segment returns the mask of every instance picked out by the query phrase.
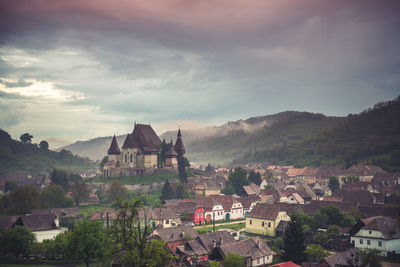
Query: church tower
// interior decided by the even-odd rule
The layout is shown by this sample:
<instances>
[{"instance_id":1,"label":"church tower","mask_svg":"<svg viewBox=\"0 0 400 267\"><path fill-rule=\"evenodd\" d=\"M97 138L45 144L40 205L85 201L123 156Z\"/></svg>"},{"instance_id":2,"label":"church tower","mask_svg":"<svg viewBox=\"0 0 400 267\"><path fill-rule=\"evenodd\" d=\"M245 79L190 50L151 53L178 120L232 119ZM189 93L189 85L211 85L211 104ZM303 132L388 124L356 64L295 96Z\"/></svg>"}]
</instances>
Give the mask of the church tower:
<instances>
[{"instance_id":1,"label":"church tower","mask_svg":"<svg viewBox=\"0 0 400 267\"><path fill-rule=\"evenodd\" d=\"M120 158L121 152L120 148L119 148L117 140L115 134L114 134L110 147L108 150L108 155L109 161L115 161L113 162L117 165L119 165Z\"/></svg>"},{"instance_id":2,"label":"church tower","mask_svg":"<svg viewBox=\"0 0 400 267\"><path fill-rule=\"evenodd\" d=\"M175 149L178 154L182 156L185 154L185 148L183 144L181 132L179 127L177 138L175 145Z\"/></svg>"}]
</instances>

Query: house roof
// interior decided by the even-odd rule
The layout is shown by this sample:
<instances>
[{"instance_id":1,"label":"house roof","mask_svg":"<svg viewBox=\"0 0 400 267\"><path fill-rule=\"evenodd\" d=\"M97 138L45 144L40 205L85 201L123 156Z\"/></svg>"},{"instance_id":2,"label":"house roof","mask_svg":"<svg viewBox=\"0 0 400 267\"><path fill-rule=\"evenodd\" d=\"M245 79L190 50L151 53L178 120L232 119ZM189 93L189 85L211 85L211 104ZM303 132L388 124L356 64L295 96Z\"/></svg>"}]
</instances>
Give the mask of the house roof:
<instances>
[{"instance_id":1,"label":"house roof","mask_svg":"<svg viewBox=\"0 0 400 267\"><path fill-rule=\"evenodd\" d=\"M222 255L223 256L234 253L243 256L247 258L251 258L252 260L267 256L275 254L270 250L266 242L261 239L257 237L253 237L255 238L251 238L237 242L233 243L225 244L222 245L218 248Z\"/></svg>"},{"instance_id":2,"label":"house roof","mask_svg":"<svg viewBox=\"0 0 400 267\"><path fill-rule=\"evenodd\" d=\"M237 199L241 202L244 209L248 209L250 208L252 203L261 202L261 197L257 195L250 195L250 196L238 198L240 199Z\"/></svg>"},{"instance_id":3,"label":"house roof","mask_svg":"<svg viewBox=\"0 0 400 267\"><path fill-rule=\"evenodd\" d=\"M355 248L350 248L349 250L342 252L326 257L323 261L325 261L328 265L332 267L337 266L362 266L362 260L360 255L360 251L359 249L354 247ZM356 263L355 261L358 257L358 262Z\"/></svg>"},{"instance_id":4,"label":"house roof","mask_svg":"<svg viewBox=\"0 0 400 267\"><path fill-rule=\"evenodd\" d=\"M172 219L179 218L179 214L178 216L172 209L168 208L153 208L152 211L153 218L162 219Z\"/></svg>"},{"instance_id":5,"label":"house roof","mask_svg":"<svg viewBox=\"0 0 400 267\"><path fill-rule=\"evenodd\" d=\"M230 212L234 202L237 202L237 200L233 200L235 199L231 196L219 195L211 195L210 198L219 203L222 205L225 211L229 211Z\"/></svg>"},{"instance_id":6,"label":"house roof","mask_svg":"<svg viewBox=\"0 0 400 267\"><path fill-rule=\"evenodd\" d=\"M225 244L236 243L236 241L232 235L229 232L225 231L217 231L215 232L199 235L198 239L207 251L210 252L214 247L214 243L218 246L224 245Z\"/></svg>"},{"instance_id":7,"label":"house roof","mask_svg":"<svg viewBox=\"0 0 400 267\"><path fill-rule=\"evenodd\" d=\"M19 217L17 216L8 216L4 217L0 217L0 230L4 229L8 229L12 228L12 227L15 223Z\"/></svg>"},{"instance_id":8,"label":"house roof","mask_svg":"<svg viewBox=\"0 0 400 267\"><path fill-rule=\"evenodd\" d=\"M200 207L196 201L194 200L190 201L192 202L188 202L182 201L180 202L176 205L170 206L170 210L177 214L186 214L184 213L193 214L196 210L196 209Z\"/></svg>"},{"instance_id":9,"label":"house roof","mask_svg":"<svg viewBox=\"0 0 400 267\"><path fill-rule=\"evenodd\" d=\"M196 230L192 227L188 226L180 226L176 227L158 229L154 230L153 234L154 236L158 236L161 240L167 243L182 240L185 236L189 236L193 239L197 238L199 235Z\"/></svg>"},{"instance_id":10,"label":"house roof","mask_svg":"<svg viewBox=\"0 0 400 267\"><path fill-rule=\"evenodd\" d=\"M261 203L257 203L256 205L250 212L247 216L247 217L252 218L267 219L271 220L275 220L281 210L279 206L279 205Z\"/></svg>"},{"instance_id":11,"label":"house roof","mask_svg":"<svg viewBox=\"0 0 400 267\"><path fill-rule=\"evenodd\" d=\"M261 188L253 183L249 184L251 185L243 186L243 188L247 195L257 195L259 194L261 189L259 189Z\"/></svg>"},{"instance_id":12,"label":"house roof","mask_svg":"<svg viewBox=\"0 0 400 267\"><path fill-rule=\"evenodd\" d=\"M361 222L365 225L360 229L364 229L380 231L386 240L396 239L400 239L400 229L396 222L396 221L389 217L377 216L376 217L372 217L364 219L361 219Z\"/></svg>"},{"instance_id":13,"label":"house roof","mask_svg":"<svg viewBox=\"0 0 400 267\"><path fill-rule=\"evenodd\" d=\"M58 228L55 223L56 215L52 214L39 214L37 215L28 215L20 216L18 220L16 221L16 225L20 225L28 227L31 231L40 231L58 229Z\"/></svg>"},{"instance_id":14,"label":"house roof","mask_svg":"<svg viewBox=\"0 0 400 267\"><path fill-rule=\"evenodd\" d=\"M287 261L289 262L285 262L277 264L276 264L270 267L300 267L300 265L298 265L292 262L293 261Z\"/></svg>"},{"instance_id":15,"label":"house roof","mask_svg":"<svg viewBox=\"0 0 400 267\"><path fill-rule=\"evenodd\" d=\"M366 190L348 190L338 189L333 192L332 197L337 198L343 198L343 201L352 202L356 202L360 204L361 205L369 205L374 203L374 199L370 192Z\"/></svg>"},{"instance_id":16,"label":"house roof","mask_svg":"<svg viewBox=\"0 0 400 267\"><path fill-rule=\"evenodd\" d=\"M114 134L110 147L108 150L108 155L117 155L121 154L121 151L118 145L118 144L115 134Z\"/></svg>"}]
</instances>

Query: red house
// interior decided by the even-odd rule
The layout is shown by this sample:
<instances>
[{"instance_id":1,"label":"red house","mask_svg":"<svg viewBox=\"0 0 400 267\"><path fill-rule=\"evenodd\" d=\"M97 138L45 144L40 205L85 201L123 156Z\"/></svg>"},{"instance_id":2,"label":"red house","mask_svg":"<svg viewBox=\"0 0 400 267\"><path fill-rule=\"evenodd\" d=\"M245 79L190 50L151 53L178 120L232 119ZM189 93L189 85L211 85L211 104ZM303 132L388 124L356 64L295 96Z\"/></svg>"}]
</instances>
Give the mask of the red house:
<instances>
[{"instance_id":1,"label":"red house","mask_svg":"<svg viewBox=\"0 0 400 267\"><path fill-rule=\"evenodd\" d=\"M183 200L173 205L167 205L171 210L182 217L186 215L189 215L193 223L196 224L204 223L205 219L204 212L204 207L203 207L196 202L196 200L195 200L189 199L191 200Z\"/></svg>"}]
</instances>

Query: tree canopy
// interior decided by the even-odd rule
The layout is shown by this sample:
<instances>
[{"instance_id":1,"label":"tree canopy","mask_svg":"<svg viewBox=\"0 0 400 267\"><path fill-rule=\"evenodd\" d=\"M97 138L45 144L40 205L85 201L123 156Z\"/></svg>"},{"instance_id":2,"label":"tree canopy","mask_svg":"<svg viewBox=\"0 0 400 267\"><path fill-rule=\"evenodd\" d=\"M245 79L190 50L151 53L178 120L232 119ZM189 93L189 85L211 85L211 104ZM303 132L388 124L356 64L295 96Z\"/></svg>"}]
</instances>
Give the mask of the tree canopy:
<instances>
[{"instance_id":1,"label":"tree canopy","mask_svg":"<svg viewBox=\"0 0 400 267\"><path fill-rule=\"evenodd\" d=\"M301 224L296 215L292 215L291 220L288 224L284 233L284 248L283 259L287 261L292 261L300 265L305 259L305 254L304 252L306 247L305 242L304 232L301 228Z\"/></svg>"},{"instance_id":2,"label":"tree canopy","mask_svg":"<svg viewBox=\"0 0 400 267\"><path fill-rule=\"evenodd\" d=\"M338 189L339 189L339 182L337 177L332 176L332 177L329 178L328 188L329 187L331 191L332 192L333 192Z\"/></svg>"},{"instance_id":3,"label":"tree canopy","mask_svg":"<svg viewBox=\"0 0 400 267\"><path fill-rule=\"evenodd\" d=\"M222 266L225 267L244 267L246 266L246 262L244 257L238 254L236 254L232 253L225 256L222 262Z\"/></svg>"},{"instance_id":4,"label":"tree canopy","mask_svg":"<svg viewBox=\"0 0 400 267\"><path fill-rule=\"evenodd\" d=\"M88 186L85 182L81 181L77 181L73 183L72 182L71 188L72 196L75 202L76 207L77 206L81 203L87 200L89 196L90 190Z\"/></svg>"},{"instance_id":5,"label":"tree canopy","mask_svg":"<svg viewBox=\"0 0 400 267\"><path fill-rule=\"evenodd\" d=\"M20 138L21 142L25 144L30 144L32 140L33 136L28 133L25 133L21 135Z\"/></svg>"},{"instance_id":6,"label":"tree canopy","mask_svg":"<svg viewBox=\"0 0 400 267\"><path fill-rule=\"evenodd\" d=\"M248 179L254 183L255 184L259 186L260 186L260 185L262 181L260 173L258 173L252 170L253 171L250 171Z\"/></svg>"},{"instance_id":7,"label":"tree canopy","mask_svg":"<svg viewBox=\"0 0 400 267\"><path fill-rule=\"evenodd\" d=\"M32 246L35 240L34 234L27 228L23 226L16 226L12 228L4 230L0 232L0 251L7 253L13 253L17 257L22 254L26 254Z\"/></svg>"},{"instance_id":8,"label":"tree canopy","mask_svg":"<svg viewBox=\"0 0 400 267\"><path fill-rule=\"evenodd\" d=\"M51 183L54 184L62 186L64 190L68 190L68 184L69 180L68 178L68 174L66 170L62 169L53 168L53 169L50 175Z\"/></svg>"},{"instance_id":9,"label":"tree canopy","mask_svg":"<svg viewBox=\"0 0 400 267\"><path fill-rule=\"evenodd\" d=\"M106 193L107 194L107 198L112 202L116 201L121 198L122 199L126 199L128 196L128 191L124 184L122 182L118 181L113 181L108 189Z\"/></svg>"},{"instance_id":10,"label":"tree canopy","mask_svg":"<svg viewBox=\"0 0 400 267\"><path fill-rule=\"evenodd\" d=\"M59 208L70 207L72 206L72 202L67 198L66 193L63 188L59 185L57 185L53 184L43 189L40 195L41 205L42 203L42 208Z\"/></svg>"},{"instance_id":11,"label":"tree canopy","mask_svg":"<svg viewBox=\"0 0 400 267\"><path fill-rule=\"evenodd\" d=\"M244 169L240 167L239 167L235 169L234 172L229 175L228 182L227 184L231 184L235 190L235 193L238 194L243 190L243 186L245 185L249 185L250 182L249 181L247 178L247 171Z\"/></svg>"},{"instance_id":12,"label":"tree canopy","mask_svg":"<svg viewBox=\"0 0 400 267\"><path fill-rule=\"evenodd\" d=\"M44 150L48 150L49 149L49 145L47 141L43 140L39 143L39 148Z\"/></svg>"}]
</instances>

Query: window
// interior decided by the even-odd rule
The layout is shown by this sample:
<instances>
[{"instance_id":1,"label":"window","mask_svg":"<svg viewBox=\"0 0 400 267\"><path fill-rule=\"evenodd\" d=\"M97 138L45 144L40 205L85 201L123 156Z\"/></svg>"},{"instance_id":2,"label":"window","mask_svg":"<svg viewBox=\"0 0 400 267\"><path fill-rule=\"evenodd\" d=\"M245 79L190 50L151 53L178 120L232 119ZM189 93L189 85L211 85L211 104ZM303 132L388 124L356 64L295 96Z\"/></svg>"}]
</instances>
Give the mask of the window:
<instances>
[{"instance_id":1,"label":"window","mask_svg":"<svg viewBox=\"0 0 400 267\"><path fill-rule=\"evenodd\" d=\"M381 247L382 247L382 241L378 241L378 246Z\"/></svg>"},{"instance_id":2,"label":"window","mask_svg":"<svg viewBox=\"0 0 400 267\"><path fill-rule=\"evenodd\" d=\"M252 225L252 220L249 220L249 224Z\"/></svg>"},{"instance_id":3,"label":"window","mask_svg":"<svg viewBox=\"0 0 400 267\"><path fill-rule=\"evenodd\" d=\"M169 224L169 220L166 220L165 223L168 224Z\"/></svg>"},{"instance_id":4,"label":"window","mask_svg":"<svg viewBox=\"0 0 400 267\"><path fill-rule=\"evenodd\" d=\"M372 231L369 231L369 234L372 234Z\"/></svg>"},{"instance_id":5,"label":"window","mask_svg":"<svg viewBox=\"0 0 400 267\"><path fill-rule=\"evenodd\" d=\"M367 240L367 245L371 245L371 241L369 240Z\"/></svg>"},{"instance_id":6,"label":"window","mask_svg":"<svg viewBox=\"0 0 400 267\"><path fill-rule=\"evenodd\" d=\"M197 214L197 218L199 218L199 214Z\"/></svg>"},{"instance_id":7,"label":"window","mask_svg":"<svg viewBox=\"0 0 400 267\"><path fill-rule=\"evenodd\" d=\"M132 164L133 160L133 154L130 154L130 161Z\"/></svg>"},{"instance_id":8,"label":"window","mask_svg":"<svg viewBox=\"0 0 400 267\"><path fill-rule=\"evenodd\" d=\"M262 226L264 226L265 225L263 220L262 222Z\"/></svg>"},{"instance_id":9,"label":"window","mask_svg":"<svg viewBox=\"0 0 400 267\"><path fill-rule=\"evenodd\" d=\"M271 227L271 223L269 221L268 223L268 227Z\"/></svg>"},{"instance_id":10,"label":"window","mask_svg":"<svg viewBox=\"0 0 400 267\"><path fill-rule=\"evenodd\" d=\"M360 241L360 244L363 244L363 239L360 239L359 243Z\"/></svg>"}]
</instances>

